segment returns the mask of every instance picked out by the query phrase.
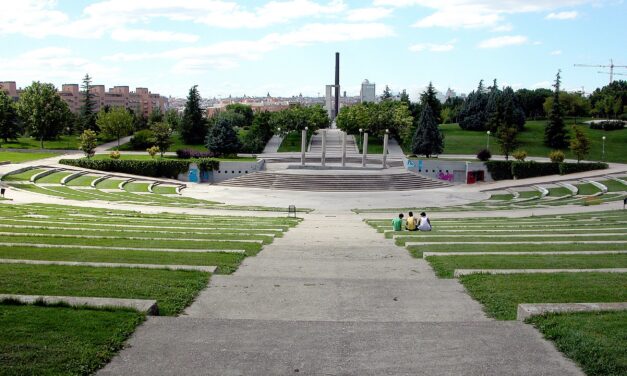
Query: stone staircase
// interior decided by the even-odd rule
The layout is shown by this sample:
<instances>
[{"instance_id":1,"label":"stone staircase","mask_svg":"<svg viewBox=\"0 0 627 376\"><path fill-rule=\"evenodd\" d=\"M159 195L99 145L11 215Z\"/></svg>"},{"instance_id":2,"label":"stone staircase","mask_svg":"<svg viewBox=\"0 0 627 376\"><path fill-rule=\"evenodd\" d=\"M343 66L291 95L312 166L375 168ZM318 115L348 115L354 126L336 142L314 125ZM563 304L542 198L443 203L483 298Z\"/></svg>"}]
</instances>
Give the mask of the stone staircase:
<instances>
[{"instance_id":1,"label":"stone staircase","mask_svg":"<svg viewBox=\"0 0 627 376\"><path fill-rule=\"evenodd\" d=\"M341 156L342 152L342 134L343 132L337 129L326 129L326 156ZM311 153L315 155L322 155L322 129L317 134L313 135L310 142L308 153ZM346 144L346 148L347 156L355 156L359 154L354 137L351 135L347 135Z\"/></svg>"},{"instance_id":2,"label":"stone staircase","mask_svg":"<svg viewBox=\"0 0 627 376\"><path fill-rule=\"evenodd\" d=\"M403 172L384 174L343 174L339 173L331 174L298 174L263 172L256 172L225 181L217 184L221 186L255 188L285 190L310 191L395 191L443 188L451 185L441 181L432 179L408 172Z\"/></svg>"}]
</instances>

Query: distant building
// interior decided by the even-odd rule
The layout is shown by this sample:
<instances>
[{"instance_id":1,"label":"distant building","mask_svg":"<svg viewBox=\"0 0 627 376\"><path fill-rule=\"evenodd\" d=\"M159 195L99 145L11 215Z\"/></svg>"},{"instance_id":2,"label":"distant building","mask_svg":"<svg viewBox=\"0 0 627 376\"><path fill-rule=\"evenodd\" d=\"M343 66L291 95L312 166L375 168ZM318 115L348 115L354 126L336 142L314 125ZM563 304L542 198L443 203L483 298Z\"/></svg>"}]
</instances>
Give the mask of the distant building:
<instances>
[{"instance_id":1,"label":"distant building","mask_svg":"<svg viewBox=\"0 0 627 376\"><path fill-rule=\"evenodd\" d=\"M370 102L375 102L376 100L376 87L375 89L376 84L374 83L370 83L368 79L366 79L362 82L361 86L360 95L360 99L361 103Z\"/></svg>"},{"instance_id":2,"label":"distant building","mask_svg":"<svg viewBox=\"0 0 627 376\"><path fill-rule=\"evenodd\" d=\"M105 85L92 85L90 91L93 95L94 107L94 111L98 111L106 106L111 107L123 107L131 109L136 113L147 117L154 109L158 109L164 113L168 108L168 98L155 93L151 93L147 88L137 88L134 92L130 91L128 86L116 86L105 91ZM83 104L84 96L78 84L64 84L58 94L68 105L70 109L73 113L78 113ZM16 86L15 82L0 82L0 89L5 91L17 101L22 90L16 90Z\"/></svg>"}]
</instances>

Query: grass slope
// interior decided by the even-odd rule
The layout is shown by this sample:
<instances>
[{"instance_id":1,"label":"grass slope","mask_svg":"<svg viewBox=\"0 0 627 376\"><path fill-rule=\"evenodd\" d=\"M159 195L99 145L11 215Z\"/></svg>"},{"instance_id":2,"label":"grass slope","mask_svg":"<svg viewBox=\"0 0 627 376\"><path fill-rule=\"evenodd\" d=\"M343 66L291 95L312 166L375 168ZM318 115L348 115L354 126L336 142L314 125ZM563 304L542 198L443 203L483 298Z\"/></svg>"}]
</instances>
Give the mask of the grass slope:
<instances>
[{"instance_id":1,"label":"grass slope","mask_svg":"<svg viewBox=\"0 0 627 376\"><path fill-rule=\"evenodd\" d=\"M0 162L8 161L12 163L21 163L41 159L52 157L59 155L58 153L48 152L25 152L3 151L0 148Z\"/></svg>"}]
</instances>

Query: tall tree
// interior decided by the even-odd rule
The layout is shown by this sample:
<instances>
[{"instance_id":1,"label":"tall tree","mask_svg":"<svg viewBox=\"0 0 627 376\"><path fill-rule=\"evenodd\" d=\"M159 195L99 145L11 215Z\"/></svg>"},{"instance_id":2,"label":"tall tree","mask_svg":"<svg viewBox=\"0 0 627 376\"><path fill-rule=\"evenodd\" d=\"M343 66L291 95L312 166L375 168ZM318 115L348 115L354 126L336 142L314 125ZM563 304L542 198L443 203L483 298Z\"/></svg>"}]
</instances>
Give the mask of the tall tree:
<instances>
[{"instance_id":1,"label":"tall tree","mask_svg":"<svg viewBox=\"0 0 627 376\"><path fill-rule=\"evenodd\" d=\"M13 101L5 92L0 90L0 137L6 143L10 140L17 139L20 133L20 129L15 107Z\"/></svg>"},{"instance_id":2,"label":"tall tree","mask_svg":"<svg viewBox=\"0 0 627 376\"><path fill-rule=\"evenodd\" d=\"M554 149L562 149L568 146L569 137L565 128L563 117L563 110L560 101L561 69L559 70L556 76L555 84L553 85L555 89L553 95L553 104L549 116L548 122L545 127L544 141L545 145Z\"/></svg>"},{"instance_id":3,"label":"tall tree","mask_svg":"<svg viewBox=\"0 0 627 376\"><path fill-rule=\"evenodd\" d=\"M148 125L150 126L156 123L162 122L164 119L164 115L160 109L161 108L155 107L151 112L149 115L148 120Z\"/></svg>"},{"instance_id":4,"label":"tall tree","mask_svg":"<svg viewBox=\"0 0 627 376\"><path fill-rule=\"evenodd\" d=\"M226 105L226 110L234 112L239 114L243 116L243 122L242 126L248 127L252 125L254 117L254 114L251 106L238 103L233 104Z\"/></svg>"},{"instance_id":5,"label":"tall tree","mask_svg":"<svg viewBox=\"0 0 627 376\"><path fill-rule=\"evenodd\" d=\"M430 81L429 84L425 91L421 94L420 99L421 105L423 108L426 104L431 108L432 112L438 124L441 123L440 113L441 113L442 106L441 102L437 98L437 93L434 87Z\"/></svg>"},{"instance_id":6,"label":"tall tree","mask_svg":"<svg viewBox=\"0 0 627 376\"><path fill-rule=\"evenodd\" d=\"M181 135L184 141L188 144L202 144L207 134L207 123L204 118L202 110L200 106L201 98L196 85L194 85L190 90L187 99L181 124Z\"/></svg>"},{"instance_id":7,"label":"tall tree","mask_svg":"<svg viewBox=\"0 0 627 376\"><path fill-rule=\"evenodd\" d=\"M483 80L481 80L476 90L470 93L459 113L459 125L461 129L468 130L482 131L486 130L487 116L486 118L487 95L483 84Z\"/></svg>"},{"instance_id":8,"label":"tall tree","mask_svg":"<svg viewBox=\"0 0 627 376\"><path fill-rule=\"evenodd\" d=\"M131 133L133 126L133 117L124 107L114 107L108 113L102 110L98 113L96 122L98 126L105 135L116 138L118 142L118 150L120 146L120 138Z\"/></svg>"},{"instance_id":9,"label":"tall tree","mask_svg":"<svg viewBox=\"0 0 627 376\"><path fill-rule=\"evenodd\" d=\"M17 105L17 111L19 116L24 123L28 130L30 135L40 140L41 148L44 149L44 140L49 140L57 138L62 131L67 125L70 119L70 111L68 105L60 98L54 85L49 83L41 83L36 81L23 90Z\"/></svg>"},{"instance_id":10,"label":"tall tree","mask_svg":"<svg viewBox=\"0 0 627 376\"><path fill-rule=\"evenodd\" d=\"M546 116L547 113L544 109L543 105L546 99L552 95L551 89L539 88L534 90L524 89L520 89L516 91L516 97L524 113L526 118L537 119Z\"/></svg>"},{"instance_id":11,"label":"tall tree","mask_svg":"<svg viewBox=\"0 0 627 376\"><path fill-rule=\"evenodd\" d=\"M423 154L428 158L432 155L442 154L444 147L444 137L437 123L430 106L424 106L418 123L418 126L412 140L412 152L417 155Z\"/></svg>"},{"instance_id":12,"label":"tall tree","mask_svg":"<svg viewBox=\"0 0 627 376\"><path fill-rule=\"evenodd\" d=\"M390 89L388 85L386 85L384 90L381 96L381 100L386 101L384 100L388 100L392 98L392 94Z\"/></svg>"},{"instance_id":13,"label":"tall tree","mask_svg":"<svg viewBox=\"0 0 627 376\"><path fill-rule=\"evenodd\" d=\"M570 149L577 158L578 163L579 162L584 159L589 154L590 148L590 140L584 131L582 127L574 126L573 125L574 137L570 142Z\"/></svg>"},{"instance_id":14,"label":"tall tree","mask_svg":"<svg viewBox=\"0 0 627 376\"><path fill-rule=\"evenodd\" d=\"M175 109L170 109L166 111L165 116L165 122L167 122L173 130L178 130L180 126L181 121L181 117L177 110Z\"/></svg>"},{"instance_id":15,"label":"tall tree","mask_svg":"<svg viewBox=\"0 0 627 376\"><path fill-rule=\"evenodd\" d=\"M151 129L154 135L154 144L158 147L162 157L164 154L173 143L172 136L173 130L169 124L165 122L159 122L152 124Z\"/></svg>"},{"instance_id":16,"label":"tall tree","mask_svg":"<svg viewBox=\"0 0 627 376\"><path fill-rule=\"evenodd\" d=\"M236 154L240 150L241 145L237 135L233 127L233 116L227 116L227 114L221 113L216 116L214 124L209 130L206 137L206 145L208 150L217 156L230 155Z\"/></svg>"},{"instance_id":17,"label":"tall tree","mask_svg":"<svg viewBox=\"0 0 627 376\"><path fill-rule=\"evenodd\" d=\"M404 103L409 107L411 104L410 100L409 95L405 89L404 88L400 94L400 101Z\"/></svg>"},{"instance_id":18,"label":"tall tree","mask_svg":"<svg viewBox=\"0 0 627 376\"><path fill-rule=\"evenodd\" d=\"M94 95L91 91L91 85L92 79L87 73L84 78L81 86L82 92L82 105L80 109L80 120L81 126L83 130L88 129L98 132L96 121L96 115L94 111L95 106Z\"/></svg>"}]
</instances>

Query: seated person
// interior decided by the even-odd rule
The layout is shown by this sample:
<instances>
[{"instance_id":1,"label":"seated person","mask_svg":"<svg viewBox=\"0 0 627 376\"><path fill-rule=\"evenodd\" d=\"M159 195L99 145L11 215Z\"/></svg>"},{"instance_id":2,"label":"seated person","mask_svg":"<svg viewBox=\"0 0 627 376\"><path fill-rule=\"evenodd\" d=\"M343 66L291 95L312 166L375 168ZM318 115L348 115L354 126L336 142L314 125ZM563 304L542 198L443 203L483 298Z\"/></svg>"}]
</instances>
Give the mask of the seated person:
<instances>
[{"instance_id":1,"label":"seated person","mask_svg":"<svg viewBox=\"0 0 627 376\"><path fill-rule=\"evenodd\" d=\"M401 231L402 229L402 224L404 215L402 213L400 214L399 214L398 218L394 218L392 221L393 230L396 231Z\"/></svg>"},{"instance_id":2,"label":"seated person","mask_svg":"<svg viewBox=\"0 0 627 376\"><path fill-rule=\"evenodd\" d=\"M415 217L413 216L413 212L410 211L408 214L409 216L407 219L406 226L406 230L411 231L417 231L417 221Z\"/></svg>"},{"instance_id":3,"label":"seated person","mask_svg":"<svg viewBox=\"0 0 627 376\"><path fill-rule=\"evenodd\" d=\"M417 229L421 231L431 231L432 229L429 218L427 216L425 212L420 213L420 221L418 226Z\"/></svg>"}]
</instances>

